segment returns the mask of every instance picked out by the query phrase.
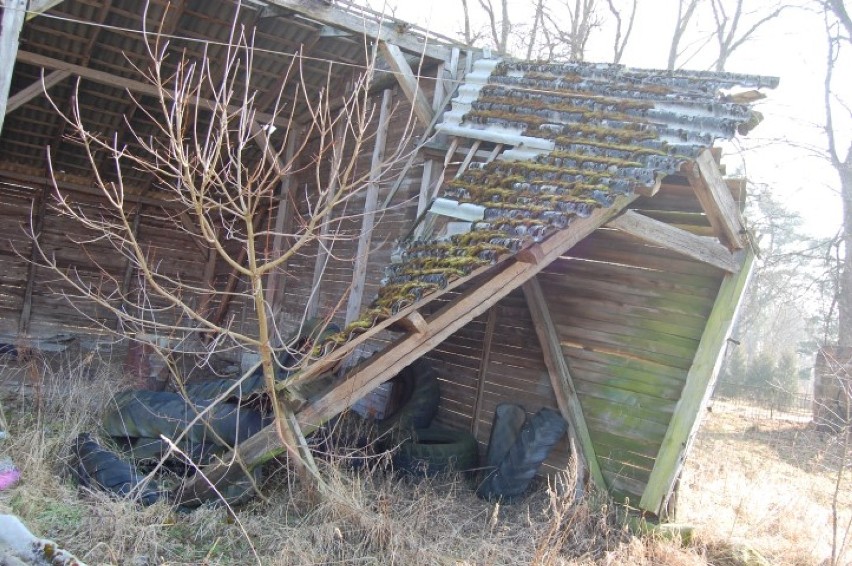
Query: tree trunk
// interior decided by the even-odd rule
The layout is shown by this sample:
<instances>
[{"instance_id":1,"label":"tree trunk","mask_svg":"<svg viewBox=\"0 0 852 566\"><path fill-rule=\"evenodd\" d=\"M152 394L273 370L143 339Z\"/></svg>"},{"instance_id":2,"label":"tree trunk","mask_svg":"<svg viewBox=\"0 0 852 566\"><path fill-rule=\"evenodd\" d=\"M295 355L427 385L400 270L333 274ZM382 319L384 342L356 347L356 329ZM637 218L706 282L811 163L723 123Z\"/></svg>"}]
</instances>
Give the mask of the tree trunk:
<instances>
[{"instance_id":1,"label":"tree trunk","mask_svg":"<svg viewBox=\"0 0 852 566\"><path fill-rule=\"evenodd\" d=\"M845 160L836 168L840 178L843 213L842 236L844 247L844 263L840 276L840 285L838 301L838 345L842 347L852 347L852 144L851 144Z\"/></svg>"}]
</instances>

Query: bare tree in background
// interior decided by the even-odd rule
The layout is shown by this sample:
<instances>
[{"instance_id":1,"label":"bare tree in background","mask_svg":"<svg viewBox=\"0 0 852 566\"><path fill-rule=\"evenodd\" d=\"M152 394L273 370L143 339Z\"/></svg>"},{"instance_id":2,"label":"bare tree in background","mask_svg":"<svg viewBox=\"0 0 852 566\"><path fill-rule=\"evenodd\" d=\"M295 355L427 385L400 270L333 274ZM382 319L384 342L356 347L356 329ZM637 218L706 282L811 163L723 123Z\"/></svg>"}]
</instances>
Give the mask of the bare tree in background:
<instances>
[{"instance_id":1,"label":"bare tree in background","mask_svg":"<svg viewBox=\"0 0 852 566\"><path fill-rule=\"evenodd\" d=\"M699 0L678 0L678 9L672 39L670 43L667 65L667 70L674 70L678 64L678 60L682 55L684 51L681 44L699 3Z\"/></svg>"},{"instance_id":2,"label":"bare tree in background","mask_svg":"<svg viewBox=\"0 0 852 566\"><path fill-rule=\"evenodd\" d=\"M139 132L128 122L133 145L120 145L116 136L92 130L83 120L78 106L66 115L55 105L70 133L83 148L103 205L93 209L82 206L54 183L57 193L55 210L83 226L97 242L106 242L139 273L140 288L132 293L123 289L120 280L92 254L86 254L91 265L66 269L47 249L38 248L43 266L55 272L68 287L71 304L93 303L119 319L122 335L141 341L166 336L183 342L199 332L213 337L210 349L236 348L258 353L279 436L306 485L324 491L324 483L293 414L301 400L300 392L276 387L277 356L291 349L277 327L266 292L272 273L298 254L306 254L310 245L330 248L335 238L343 237L334 229L344 216L347 203L368 186L370 171L358 170L357 159L375 132L374 103L368 92L372 71L371 65L337 100L330 84L316 93L309 90L301 77L299 55L295 54L272 113L277 126L256 122L258 93L252 83L253 45L243 30L226 48L224 60L169 60L167 45L158 37L147 46L151 65L139 73L156 88L155 105L133 100L155 130L153 134ZM229 291L187 281L165 267L137 236L125 184L125 172L129 167L152 175L178 229L186 232L247 283L247 291ZM258 323L254 329L237 328L231 321L218 322L205 307L213 296L217 302L235 295L251 306ZM311 188L280 195L282 180L299 172L311 179ZM295 220L286 229L265 220L276 203L279 209L288 205ZM404 142L387 154L381 171L386 171L408 145ZM276 253L270 253L269 241L285 242ZM104 154L109 158L110 178L101 166ZM115 332L115 325L100 323L106 332ZM284 89L297 100L285 102ZM338 149L346 146L345 157Z\"/></svg>"},{"instance_id":3,"label":"bare tree in background","mask_svg":"<svg viewBox=\"0 0 852 566\"><path fill-rule=\"evenodd\" d=\"M715 26L713 33L718 47L718 56L713 67L717 71L724 71L727 62L732 53L750 39L758 29L779 16L789 5L781 3L776 4L769 9L763 8L759 11L745 12L746 0L735 0L732 7L726 0L710 0ZM751 23L744 23L749 19ZM743 29L744 24L749 27Z\"/></svg>"},{"instance_id":4,"label":"bare tree in background","mask_svg":"<svg viewBox=\"0 0 852 566\"><path fill-rule=\"evenodd\" d=\"M840 183L842 207L842 238L845 256L840 278L840 287L838 291L838 345L842 347L852 347L852 142L844 149L840 145L837 108L842 107L846 120L852 119L852 110L836 98L833 92L836 76L838 60L844 50L849 50L852 45L852 20L842 0L826 0L822 2L825 13L828 44L824 99L826 120L825 131L828 144L828 157L838 176ZM842 72L840 80L846 80L849 76Z\"/></svg>"},{"instance_id":5,"label":"bare tree in background","mask_svg":"<svg viewBox=\"0 0 852 566\"><path fill-rule=\"evenodd\" d=\"M629 40L632 31L639 0L633 0L630 4L629 15L626 21L626 29L622 15L623 9L616 6L616 1L612 0L607 0L608 7L615 21L615 34L613 48L613 63L619 64Z\"/></svg>"},{"instance_id":6,"label":"bare tree in background","mask_svg":"<svg viewBox=\"0 0 852 566\"><path fill-rule=\"evenodd\" d=\"M514 19L509 13L508 0L501 0L497 5L491 0L476 0L487 19L487 34L477 34L472 28L471 6L468 0L462 0L465 26L465 39L470 43L483 35L489 36L494 47L499 53L522 55L527 59L582 61L585 57L586 45L593 31L601 26L602 21L598 13L598 0L535 0L532 20ZM628 30L621 41L625 44L629 34ZM629 21L632 28L633 13Z\"/></svg>"}]
</instances>

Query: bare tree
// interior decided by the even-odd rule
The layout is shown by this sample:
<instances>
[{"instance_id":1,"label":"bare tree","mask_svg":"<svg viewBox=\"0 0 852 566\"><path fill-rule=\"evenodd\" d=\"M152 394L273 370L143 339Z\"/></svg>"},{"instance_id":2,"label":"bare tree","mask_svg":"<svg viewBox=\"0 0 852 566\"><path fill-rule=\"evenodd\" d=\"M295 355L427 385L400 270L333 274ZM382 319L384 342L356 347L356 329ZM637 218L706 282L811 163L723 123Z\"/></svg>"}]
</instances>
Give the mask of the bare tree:
<instances>
[{"instance_id":1,"label":"bare tree","mask_svg":"<svg viewBox=\"0 0 852 566\"><path fill-rule=\"evenodd\" d=\"M95 254L88 254L90 265L66 270L48 250L38 246L42 265L55 272L69 289L71 304L93 303L118 318L122 334L138 340L168 335L184 342L198 332L212 337L210 349L236 348L257 352L277 431L306 486L324 491L324 485L293 413L301 399L299 391L276 388L277 358L295 347L281 338L266 291L273 273L293 257L316 245L329 250L334 239L343 237L334 228L342 220L359 216L346 212L347 203L369 185L371 172L357 168L359 154L375 133L374 104L368 90L372 74L372 65L339 97L330 84L314 93L302 81L300 56L295 54L285 77L269 123L258 123L257 94L252 80L253 42L243 29L226 47L223 60L213 63L211 59L170 61L168 47L159 36L148 45L149 66L138 71L156 90L154 106L133 98L155 133L144 133L127 122L133 145L121 145L116 137L90 129L77 106L65 115L54 103L68 130L84 150L103 204L94 210L80 205L55 182L57 211L90 231L93 241L106 242L138 272L139 290L129 293ZM129 168L143 171L152 177L177 227L199 242L247 283L247 290L223 290L188 282L162 265L136 233L124 179ZM218 301L236 295L251 306L258 322L254 329L237 328L231 321L217 322L204 307L213 295ZM311 179L310 189L281 195L282 181L299 173ZM288 228L265 221L274 206L289 207L294 220ZM407 145L404 141L387 154L380 175L396 160ZM280 248L270 253L268 241L282 241ZM105 172L101 162L106 154L111 171ZM285 102L284 91L295 94L295 101ZM101 323L105 331L115 332L115 325ZM87 273L96 273L95 284ZM89 242L77 242L84 250Z\"/></svg>"},{"instance_id":2,"label":"bare tree","mask_svg":"<svg viewBox=\"0 0 852 566\"><path fill-rule=\"evenodd\" d=\"M717 71L723 71L729 58L734 51L750 39L758 29L779 16L789 5L779 3L768 9L763 9L749 13L744 11L746 0L735 0L732 7L724 0L710 0L715 26L713 33L717 43L719 52L713 68ZM744 24L744 20L752 19L750 25ZM742 25L749 25L746 29L742 31Z\"/></svg>"},{"instance_id":3,"label":"bare tree","mask_svg":"<svg viewBox=\"0 0 852 566\"><path fill-rule=\"evenodd\" d=\"M839 177L842 206L842 238L845 254L838 292L838 345L842 347L852 347L852 141L845 150L839 145L836 109L840 105L849 117L852 117L852 110L834 97L834 87L836 67L842 50L852 48L852 22L842 0L826 0L823 5L825 11L828 45L824 94L824 102L826 119L825 130L828 147L828 157Z\"/></svg>"},{"instance_id":4,"label":"bare tree","mask_svg":"<svg viewBox=\"0 0 852 566\"><path fill-rule=\"evenodd\" d=\"M638 4L638 0L633 0L630 4L630 12L627 20L626 29L624 29L624 22L622 16L622 9L618 8L613 0L607 0L608 7L615 21L616 27L613 48L613 63L619 64L632 32L637 8Z\"/></svg>"},{"instance_id":5,"label":"bare tree","mask_svg":"<svg viewBox=\"0 0 852 566\"><path fill-rule=\"evenodd\" d=\"M681 45L684 35L691 21L700 0L678 0L678 10L672 39L670 45L667 66L667 70L674 70L683 51Z\"/></svg>"},{"instance_id":6,"label":"bare tree","mask_svg":"<svg viewBox=\"0 0 852 566\"><path fill-rule=\"evenodd\" d=\"M496 50L501 53L508 53L509 36L512 29L512 23L509 15L508 6L508 0L500 0L499 9L499 13L494 7L491 0L479 0L477 1L488 17L488 24L490 29L492 41ZM465 1L464 6L466 13L466 21L470 20L467 14L467 4Z\"/></svg>"}]
</instances>

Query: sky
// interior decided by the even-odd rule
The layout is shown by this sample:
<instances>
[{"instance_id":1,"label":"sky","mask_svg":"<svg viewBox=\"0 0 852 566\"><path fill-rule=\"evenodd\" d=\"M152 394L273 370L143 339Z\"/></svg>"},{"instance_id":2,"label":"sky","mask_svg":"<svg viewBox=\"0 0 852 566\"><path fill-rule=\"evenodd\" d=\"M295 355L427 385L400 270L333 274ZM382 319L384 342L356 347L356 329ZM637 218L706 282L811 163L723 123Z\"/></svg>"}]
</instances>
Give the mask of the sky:
<instances>
[{"instance_id":1,"label":"sky","mask_svg":"<svg viewBox=\"0 0 852 566\"><path fill-rule=\"evenodd\" d=\"M767 98L755 106L765 117L764 122L748 136L725 148L725 162L730 170L743 169L751 182L765 184L771 187L774 195L802 216L805 230L815 236L833 236L839 228L841 220L837 175L821 153L825 141L821 126L824 121L823 91L826 50L824 23L821 15L809 10L794 7L760 29L752 39L733 54L726 67L727 71L776 76L780 78L780 87L766 92ZM664 69L676 14L676 0L640 0L633 33L622 61L627 66ZM454 37L463 27L463 14L460 0L387 0L387 9L397 17ZM612 29L605 21L600 32L590 38L586 60L597 62L610 62L612 57ZM711 42L687 63L686 68L707 69L715 58L716 48ZM510 14L531 19L531 0L510 0ZM852 101L852 78L835 85L844 99ZM696 35L713 22L697 14L692 33ZM849 123L841 123L840 147L847 147L851 129ZM473 16L483 27L486 21L475 0L469 0ZM383 10L384 0L373 0L369 3L374 9ZM752 6L770 0L747 0ZM609 16L607 9L601 15Z\"/></svg>"}]
</instances>

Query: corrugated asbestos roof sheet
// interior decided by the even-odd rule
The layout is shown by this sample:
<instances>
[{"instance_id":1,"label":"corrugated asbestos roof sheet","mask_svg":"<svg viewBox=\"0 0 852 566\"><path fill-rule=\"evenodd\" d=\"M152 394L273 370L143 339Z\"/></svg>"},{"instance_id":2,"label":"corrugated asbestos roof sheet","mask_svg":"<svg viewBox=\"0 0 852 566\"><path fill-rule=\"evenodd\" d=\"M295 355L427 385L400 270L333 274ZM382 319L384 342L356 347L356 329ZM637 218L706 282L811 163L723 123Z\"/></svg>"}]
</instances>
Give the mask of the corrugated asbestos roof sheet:
<instances>
[{"instance_id":1,"label":"corrugated asbestos roof sheet","mask_svg":"<svg viewBox=\"0 0 852 566\"><path fill-rule=\"evenodd\" d=\"M737 101L754 97L722 94L733 88L753 89L777 86L776 78L725 73L631 69L620 65L579 63L557 64L480 60L466 78L438 130L446 134L503 145L506 149L494 162L474 164L460 176L444 184L439 200L443 211L467 203L466 213L476 212L469 231L441 239L425 239L402 242L396 256L400 261L388 267L378 298L354 325L337 337L345 341L355 329L367 327L480 266L493 263L558 230L570 230L572 218L587 216L597 207L610 207L617 196L630 193L640 186L653 186L661 177L673 173L715 141L746 133L762 119L749 105Z\"/></svg>"}]
</instances>

